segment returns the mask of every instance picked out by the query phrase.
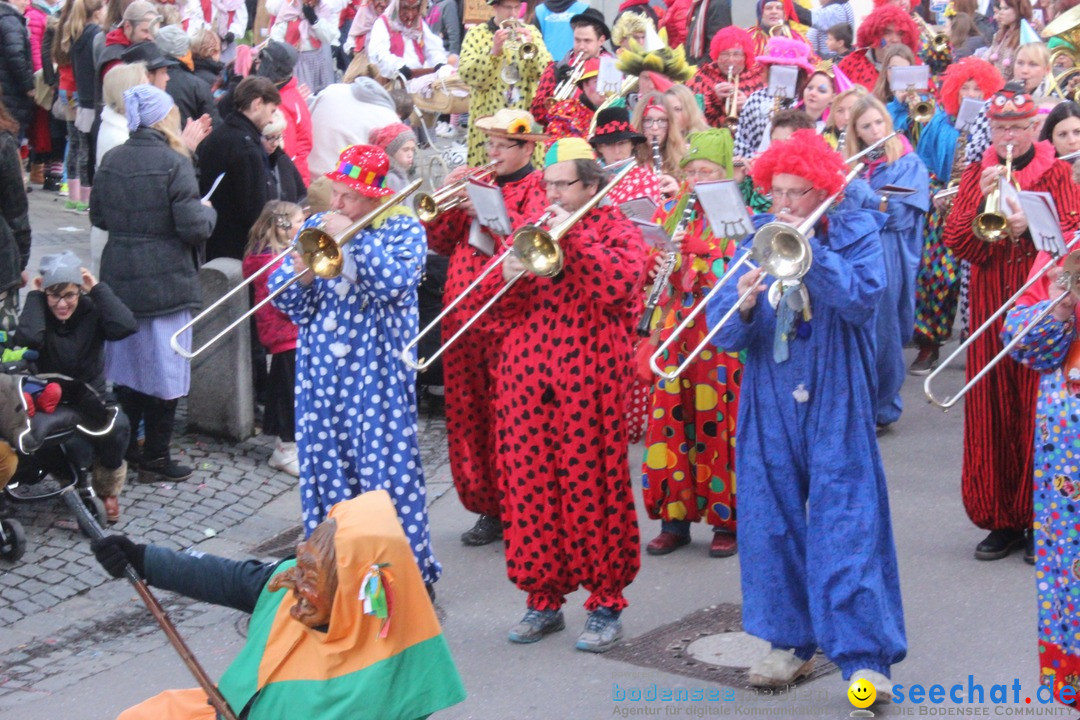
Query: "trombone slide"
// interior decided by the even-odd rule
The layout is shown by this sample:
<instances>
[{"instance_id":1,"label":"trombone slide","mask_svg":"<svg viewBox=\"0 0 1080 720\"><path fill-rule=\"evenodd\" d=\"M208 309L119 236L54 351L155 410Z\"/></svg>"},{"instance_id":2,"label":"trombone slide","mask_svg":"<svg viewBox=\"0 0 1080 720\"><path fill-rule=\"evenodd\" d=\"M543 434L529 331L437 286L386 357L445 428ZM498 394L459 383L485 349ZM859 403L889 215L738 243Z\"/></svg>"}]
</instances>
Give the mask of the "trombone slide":
<instances>
[{"instance_id":1,"label":"trombone slide","mask_svg":"<svg viewBox=\"0 0 1080 720\"><path fill-rule=\"evenodd\" d=\"M1009 354L1029 332L1056 307L1066 295L1080 288L1077 271L1080 267L1080 258L1070 255L1068 262L1072 261L1076 267L1071 268L1068 274L1070 284L1066 291L1045 311L1041 313L1019 333L969 381L954 395L939 401L932 391L932 381L979 337L992 328L995 322L1008 312L1023 295L1057 265L1059 258L1054 258L1032 276L981 325L924 379L924 393L930 402L947 411L952 407L995 366ZM1066 246L1066 254L1070 254L1075 246L1080 242L1080 233L1076 233Z\"/></svg>"}]
</instances>

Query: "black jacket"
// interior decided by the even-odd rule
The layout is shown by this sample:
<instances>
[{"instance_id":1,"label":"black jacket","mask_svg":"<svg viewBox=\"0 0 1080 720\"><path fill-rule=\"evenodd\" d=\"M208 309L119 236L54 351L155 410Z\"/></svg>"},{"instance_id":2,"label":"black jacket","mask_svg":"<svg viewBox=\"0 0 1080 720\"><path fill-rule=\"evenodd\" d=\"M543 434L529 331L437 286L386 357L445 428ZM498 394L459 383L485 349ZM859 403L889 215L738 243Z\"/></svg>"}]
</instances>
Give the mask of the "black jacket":
<instances>
[{"instance_id":1,"label":"black jacket","mask_svg":"<svg viewBox=\"0 0 1080 720\"><path fill-rule=\"evenodd\" d=\"M224 69L224 64L209 58L195 58L193 61L195 75L204 81L213 89L222 81L222 72Z\"/></svg>"},{"instance_id":2,"label":"black jacket","mask_svg":"<svg viewBox=\"0 0 1080 720\"><path fill-rule=\"evenodd\" d=\"M166 91L174 100L179 110L181 117L181 129L187 124L189 118L200 118L204 113L210 116L214 127L218 126L221 121L213 100L210 86L201 79L191 70L182 64L169 68L169 79L167 84Z\"/></svg>"},{"instance_id":3,"label":"black jacket","mask_svg":"<svg viewBox=\"0 0 1080 720\"><path fill-rule=\"evenodd\" d=\"M687 50L687 61L694 64L706 64L712 61L709 55L709 46L714 35L722 29L732 24L731 10L732 0L709 0L706 14L701 12L701 2L697 1L693 3L686 44ZM704 54L699 57L691 58L689 54L690 40L696 33L699 26L703 21L705 25L704 42L703 46Z\"/></svg>"},{"instance_id":4,"label":"black jacket","mask_svg":"<svg viewBox=\"0 0 1080 720\"><path fill-rule=\"evenodd\" d=\"M102 32L101 28L94 24L88 24L72 47L71 60L74 77L76 84L79 106L83 108L95 108L96 81L93 48L95 37Z\"/></svg>"},{"instance_id":5,"label":"black jacket","mask_svg":"<svg viewBox=\"0 0 1080 720\"><path fill-rule=\"evenodd\" d=\"M22 163L19 153L19 143L10 132L0 132L0 292L16 288L21 281L21 273L28 263L31 241L31 230L28 213L28 202L23 182Z\"/></svg>"},{"instance_id":6,"label":"black jacket","mask_svg":"<svg viewBox=\"0 0 1080 720\"><path fill-rule=\"evenodd\" d=\"M220 218L206 246L207 260L219 257L242 258L249 232L271 195L270 168L268 159L261 142L261 133L247 117L237 110L228 115L198 147L199 181L201 191L206 194L219 175L224 173L224 178L210 199Z\"/></svg>"},{"instance_id":7,"label":"black jacket","mask_svg":"<svg viewBox=\"0 0 1080 720\"><path fill-rule=\"evenodd\" d=\"M93 225L110 231L101 262L101 277L137 317L153 317L201 307L202 299L197 273L201 248L214 228L217 216L213 209L202 205L192 162L171 148L161 132L140 126L125 143L106 153L96 175L90 201L90 218Z\"/></svg>"},{"instance_id":8,"label":"black jacket","mask_svg":"<svg viewBox=\"0 0 1080 720\"><path fill-rule=\"evenodd\" d=\"M99 282L88 293L82 295L73 314L65 321L59 321L48 308L45 293L37 289L28 294L19 321L15 339L18 344L37 350L40 354L35 364L38 371L45 373L60 373L89 384L103 396L107 391L104 370L104 342L121 340L135 333L138 327L134 316L105 283Z\"/></svg>"},{"instance_id":9,"label":"black jacket","mask_svg":"<svg viewBox=\"0 0 1080 720\"><path fill-rule=\"evenodd\" d=\"M303 205L307 198L307 191L301 175L292 160L286 155L282 149L278 148L270 155L269 160L271 168L271 198Z\"/></svg>"},{"instance_id":10,"label":"black jacket","mask_svg":"<svg viewBox=\"0 0 1080 720\"><path fill-rule=\"evenodd\" d=\"M3 94L3 102L9 112L24 129L32 122L34 111L34 102L28 93L34 89L34 73L28 32L24 15L8 2L0 2L0 88Z\"/></svg>"}]
</instances>

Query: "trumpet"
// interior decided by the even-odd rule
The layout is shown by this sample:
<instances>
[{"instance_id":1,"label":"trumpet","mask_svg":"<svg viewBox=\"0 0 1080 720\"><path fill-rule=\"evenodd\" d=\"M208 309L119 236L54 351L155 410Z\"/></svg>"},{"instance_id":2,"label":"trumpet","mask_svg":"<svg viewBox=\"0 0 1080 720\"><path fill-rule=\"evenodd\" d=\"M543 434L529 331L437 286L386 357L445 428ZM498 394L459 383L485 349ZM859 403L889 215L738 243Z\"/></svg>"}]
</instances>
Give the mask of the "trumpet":
<instances>
[{"instance_id":1,"label":"trumpet","mask_svg":"<svg viewBox=\"0 0 1080 720\"><path fill-rule=\"evenodd\" d=\"M1019 344L1021 340L1057 307L1069 295L1080 295L1080 252L1074 252L1073 248L1080 242L1079 232L1065 245L1066 257L1063 267L1064 273L1058 282L1065 286L1065 291L1045 308L969 381L955 395L939 400L932 391L932 381L979 337L990 329L1034 285L1056 266L1059 258L1055 258L1034 274L979 327L927 376L924 382L924 393L929 401L946 411L952 407L995 366L1005 358Z\"/></svg>"},{"instance_id":2,"label":"trumpet","mask_svg":"<svg viewBox=\"0 0 1080 720\"><path fill-rule=\"evenodd\" d=\"M419 219L425 223L431 222L441 214L456 207L465 201L466 197L464 191L469 180L477 180L493 173L498 161L492 161L473 170L453 184L444 187L430 194L426 193L417 193L416 204L416 212Z\"/></svg>"},{"instance_id":3,"label":"trumpet","mask_svg":"<svg viewBox=\"0 0 1080 720\"><path fill-rule=\"evenodd\" d=\"M370 225L390 208L401 203L421 186L423 179L417 179L370 212L349 225L336 236L332 236L319 227L308 227L299 232L293 244L274 257L241 283L206 308L171 336L170 345L175 352L189 360L201 354L296 282L308 272L325 279L334 278L340 275L344 266L343 246L350 242L353 237ZM307 269L294 275L280 287L240 316L195 350L188 351L179 344L180 336L202 322L217 309L294 251L299 252Z\"/></svg>"},{"instance_id":4,"label":"trumpet","mask_svg":"<svg viewBox=\"0 0 1080 720\"><path fill-rule=\"evenodd\" d=\"M552 214L549 210L534 223L525 225L513 232L511 247L492 260L469 286L456 298L403 349L402 356L407 366L418 371L425 370L452 345L516 283L528 273L538 277L554 277L563 270L564 256L560 243L561 238L625 178L637 165L633 162L627 162L597 194L555 228L544 230L542 226L551 219ZM503 263L511 255L517 255L525 268L508 281L447 340L427 359L413 358L413 351L423 337L429 333L496 269L501 267Z\"/></svg>"},{"instance_id":5,"label":"trumpet","mask_svg":"<svg viewBox=\"0 0 1080 720\"><path fill-rule=\"evenodd\" d=\"M908 104L908 111L912 121L922 124L929 122L934 116L936 108L935 102L931 99L927 99L922 97L913 85L909 85L905 91L909 95Z\"/></svg>"},{"instance_id":6,"label":"trumpet","mask_svg":"<svg viewBox=\"0 0 1080 720\"><path fill-rule=\"evenodd\" d=\"M573 97L577 84L584 73L585 60L584 55L584 51L580 51L575 57L570 65L570 73L562 82L558 84L549 100L552 103L567 100Z\"/></svg>"},{"instance_id":7,"label":"trumpet","mask_svg":"<svg viewBox=\"0 0 1080 720\"><path fill-rule=\"evenodd\" d=\"M769 37L781 37L790 38L792 37L790 29L785 22L781 22L769 28Z\"/></svg>"},{"instance_id":8,"label":"trumpet","mask_svg":"<svg viewBox=\"0 0 1080 720\"><path fill-rule=\"evenodd\" d=\"M651 290L646 299L644 313L637 327L638 334L647 337L650 333L650 327L653 315L668 282L678 263L680 252L677 248L665 254L664 262L654 279ZM691 192L684 209L683 214L672 234L672 239L689 225L697 203L696 193Z\"/></svg>"},{"instance_id":9,"label":"trumpet","mask_svg":"<svg viewBox=\"0 0 1080 720\"><path fill-rule=\"evenodd\" d=\"M677 379L709 344L717 333L734 315L743 303L757 288L751 288L745 292L675 370L669 372L661 369L658 363L671 345L677 342L688 327L741 266L752 261L782 282L795 283L808 272L812 264L812 250L808 237L817 222L866 166L859 161L845 178L841 188L827 198L797 227L776 221L765 224L753 235L751 250L727 270L717 283L691 311L650 358L650 367L657 376L668 381ZM848 159L847 163L856 162L897 135L896 131Z\"/></svg>"},{"instance_id":10,"label":"trumpet","mask_svg":"<svg viewBox=\"0 0 1080 720\"><path fill-rule=\"evenodd\" d=\"M1003 207L999 184L995 186L986 197L983 212L977 215L973 221L972 228L974 235L979 239L985 242L992 243L999 242L1008 236L1009 229L1007 216ZM1005 181L1010 184L1015 184L1013 179L1012 170L1013 144L1008 144L1006 154Z\"/></svg>"},{"instance_id":11,"label":"trumpet","mask_svg":"<svg viewBox=\"0 0 1080 720\"><path fill-rule=\"evenodd\" d=\"M739 73L733 73L733 66L728 66L727 81L729 84L733 82L735 87L731 95L726 99L724 112L725 118L724 125L731 129L738 125L739 113L737 99L739 91Z\"/></svg>"},{"instance_id":12,"label":"trumpet","mask_svg":"<svg viewBox=\"0 0 1080 720\"><path fill-rule=\"evenodd\" d=\"M526 27L524 23L515 18L508 18L501 23L500 27L512 31L512 49L514 49L519 60L524 61L528 61L534 59L538 52L538 47L534 42L527 40L522 40Z\"/></svg>"},{"instance_id":13,"label":"trumpet","mask_svg":"<svg viewBox=\"0 0 1080 720\"><path fill-rule=\"evenodd\" d=\"M950 54L950 44L948 36L935 30L917 13L912 12L912 17L920 28L920 33L925 44L935 53L942 55Z\"/></svg>"}]
</instances>

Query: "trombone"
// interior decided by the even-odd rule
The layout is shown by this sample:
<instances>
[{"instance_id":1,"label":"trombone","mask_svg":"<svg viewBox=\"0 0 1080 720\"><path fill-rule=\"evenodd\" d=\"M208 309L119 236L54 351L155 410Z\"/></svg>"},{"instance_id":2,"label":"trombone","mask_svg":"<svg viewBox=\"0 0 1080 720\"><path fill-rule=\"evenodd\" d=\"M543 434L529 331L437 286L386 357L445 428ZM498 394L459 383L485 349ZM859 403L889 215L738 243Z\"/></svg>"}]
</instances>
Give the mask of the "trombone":
<instances>
[{"instance_id":1,"label":"trombone","mask_svg":"<svg viewBox=\"0 0 1080 720\"><path fill-rule=\"evenodd\" d=\"M863 170L864 164L860 162L848 173L840 189L827 198L797 228L782 222L774 221L763 225L753 236L751 249L726 272L650 357L650 367L657 376L668 381L676 380L707 346L718 332L756 288L751 288L745 292L675 370L666 372L660 368L658 362L671 345L675 343L686 329L741 266L751 261L782 282L795 283L808 272L812 264L812 250L808 237L815 225L852 180ZM883 145L899 133L895 131L847 160L847 163L855 162Z\"/></svg>"},{"instance_id":2,"label":"trombone","mask_svg":"<svg viewBox=\"0 0 1080 720\"><path fill-rule=\"evenodd\" d=\"M564 235L589 212L636 167L636 163L628 161L597 194L555 228L546 231L541 227L551 219L552 212L548 211L534 223L526 225L514 231L511 237L511 247L492 260L469 286L442 310L439 315L404 347L402 354L405 364L417 371L424 371L433 363L453 344L515 284L528 273L540 277L553 277L561 272L564 264L564 255L559 242ZM501 267L503 263L511 255L517 255L525 268L507 282L447 340L427 359L413 358L413 351L423 337L429 333L496 269Z\"/></svg>"},{"instance_id":3,"label":"trombone","mask_svg":"<svg viewBox=\"0 0 1080 720\"><path fill-rule=\"evenodd\" d=\"M561 82L556 87L552 95L549 99L549 103L564 101L569 99L573 96L577 85L584 73L585 60L584 55L584 51L580 51L571 62L569 75Z\"/></svg>"},{"instance_id":4,"label":"trombone","mask_svg":"<svg viewBox=\"0 0 1080 720\"><path fill-rule=\"evenodd\" d=\"M1080 252L1071 252L1080 241L1080 231L1065 246L1066 255L1063 276L1058 280L1067 289L1025 327L969 381L954 395L940 400L933 394L931 386L934 379L943 369L949 365L1004 314L1034 285L1038 282L1052 269L1057 266L1058 257L1054 258L1030 278L936 368L924 380L924 392L929 401L947 411L952 407L977 383L1018 345L1020 341L1046 317L1070 294L1080 295Z\"/></svg>"},{"instance_id":5,"label":"trombone","mask_svg":"<svg viewBox=\"0 0 1080 720\"><path fill-rule=\"evenodd\" d=\"M400 203L419 188L423 181L418 178L370 212L349 225L336 236L332 236L319 227L309 227L301 230L292 244L227 293L207 307L170 337L170 345L175 352L189 360L201 354L310 271L319 277L329 279L340 275L344 266L344 259L341 249L358 233L369 226L389 208ZM182 334L193 328L214 311L294 251L299 252L307 269L288 279L284 284L248 310L195 350L189 351L181 346L179 340Z\"/></svg>"},{"instance_id":6,"label":"trombone","mask_svg":"<svg viewBox=\"0 0 1080 720\"><path fill-rule=\"evenodd\" d=\"M983 212L976 216L972 225L972 231L977 239L990 243L996 243L1008 236L1008 218L1003 208L999 182L986 197ZM1012 172L1013 144L1008 144L1006 154L1005 181L1010 184L1014 184Z\"/></svg>"},{"instance_id":7,"label":"trombone","mask_svg":"<svg viewBox=\"0 0 1080 720\"><path fill-rule=\"evenodd\" d=\"M418 218L425 223L431 222L442 213L451 210L465 201L466 197L463 193L469 180L478 179L493 173L498 161L494 160L482 166L477 167L453 184L444 187L430 194L418 192L415 205Z\"/></svg>"}]
</instances>

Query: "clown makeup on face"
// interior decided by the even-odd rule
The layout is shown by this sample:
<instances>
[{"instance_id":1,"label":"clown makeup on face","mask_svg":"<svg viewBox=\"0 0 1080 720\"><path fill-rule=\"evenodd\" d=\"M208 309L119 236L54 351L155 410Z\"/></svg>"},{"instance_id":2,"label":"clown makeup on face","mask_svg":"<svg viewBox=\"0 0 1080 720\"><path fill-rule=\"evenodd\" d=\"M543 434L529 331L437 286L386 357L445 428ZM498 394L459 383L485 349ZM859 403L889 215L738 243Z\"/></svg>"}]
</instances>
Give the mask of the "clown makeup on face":
<instances>
[{"instance_id":1,"label":"clown makeup on face","mask_svg":"<svg viewBox=\"0 0 1080 720\"><path fill-rule=\"evenodd\" d=\"M815 73L810 78L803 92L804 111L814 120L819 120L831 103L835 95L831 78L823 73Z\"/></svg>"},{"instance_id":2,"label":"clown makeup on face","mask_svg":"<svg viewBox=\"0 0 1080 720\"><path fill-rule=\"evenodd\" d=\"M903 39L901 34L897 28L893 25L889 25L884 30L882 34L881 47L896 43L903 43Z\"/></svg>"}]
</instances>

